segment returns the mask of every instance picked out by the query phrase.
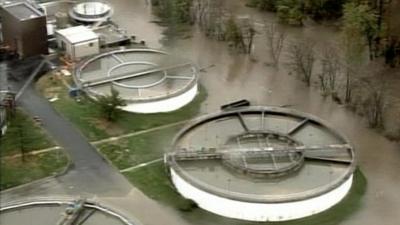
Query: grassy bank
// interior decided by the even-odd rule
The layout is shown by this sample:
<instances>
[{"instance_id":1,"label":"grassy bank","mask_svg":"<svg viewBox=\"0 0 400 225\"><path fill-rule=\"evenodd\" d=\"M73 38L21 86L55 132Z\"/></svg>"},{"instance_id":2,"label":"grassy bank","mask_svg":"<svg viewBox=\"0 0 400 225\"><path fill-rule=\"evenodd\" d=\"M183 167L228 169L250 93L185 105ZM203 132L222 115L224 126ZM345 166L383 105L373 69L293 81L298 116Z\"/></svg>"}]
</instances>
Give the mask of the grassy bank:
<instances>
[{"instance_id":1,"label":"grassy bank","mask_svg":"<svg viewBox=\"0 0 400 225\"><path fill-rule=\"evenodd\" d=\"M174 134L178 132L180 126L176 126L168 129L164 129L148 133L143 134L129 138L126 138L116 142L102 144L97 146L101 153L107 156L107 158L111 160L116 167L121 170L137 165L161 158L165 151L166 146L168 146ZM151 145L148 145L150 141Z\"/></svg>"},{"instance_id":2,"label":"grassy bank","mask_svg":"<svg viewBox=\"0 0 400 225\"><path fill-rule=\"evenodd\" d=\"M80 102L78 102L68 96L67 91L58 78L49 74L41 78L37 84L37 88L48 98L56 96L60 99L52 104L59 113L76 125L84 134L91 141L103 139L112 136L116 136L137 131L145 130L154 127L189 119L198 113L201 104L205 99L207 95L203 87L200 87L199 93L195 99L189 104L171 113L137 114L126 112L122 112L117 121L113 122L106 121L101 115L95 103L93 103L90 99L83 97Z\"/></svg>"},{"instance_id":3,"label":"grassy bank","mask_svg":"<svg viewBox=\"0 0 400 225\"><path fill-rule=\"evenodd\" d=\"M1 158L0 173L0 190L2 190L30 182L56 174L64 170L68 163L68 159L66 155L60 150L56 150L54 151L48 152L37 155L27 155L24 162L21 157L11 158Z\"/></svg>"},{"instance_id":4,"label":"grassy bank","mask_svg":"<svg viewBox=\"0 0 400 225\"><path fill-rule=\"evenodd\" d=\"M11 119L5 136L0 139L0 190L2 190L16 186L49 176L59 172L65 168L68 163L68 158L61 150L57 150L46 152L39 154L30 154L32 151L51 147L55 145L40 126L33 121L30 117L20 110L17 110Z\"/></svg>"},{"instance_id":5,"label":"grassy bank","mask_svg":"<svg viewBox=\"0 0 400 225\"><path fill-rule=\"evenodd\" d=\"M15 114L11 117L7 131L4 137L0 139L0 157L5 156L25 153L36 150L47 148L55 145L48 137L44 131L40 126L33 121L30 117L20 110L16 110Z\"/></svg>"}]
</instances>

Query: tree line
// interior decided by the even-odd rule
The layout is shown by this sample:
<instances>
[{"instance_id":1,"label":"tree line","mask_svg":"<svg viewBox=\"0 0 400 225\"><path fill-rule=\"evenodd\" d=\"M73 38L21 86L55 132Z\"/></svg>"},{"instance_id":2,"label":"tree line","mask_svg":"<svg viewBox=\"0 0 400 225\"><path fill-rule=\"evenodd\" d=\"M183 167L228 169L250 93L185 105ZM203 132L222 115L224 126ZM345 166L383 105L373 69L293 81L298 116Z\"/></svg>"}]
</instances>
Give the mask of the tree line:
<instances>
[{"instance_id":1,"label":"tree line","mask_svg":"<svg viewBox=\"0 0 400 225\"><path fill-rule=\"evenodd\" d=\"M383 128L385 116L391 104L388 98L384 63L393 67L400 65L400 1L392 0L254 0L248 0L248 6L276 12L281 24L302 26L305 20L310 18L316 21L330 20L339 21L340 34L336 43L330 43L318 47L315 41L309 39L289 41L286 34L279 24L269 24L265 21L265 27L262 31L254 29L254 22L249 18L238 18L224 8L223 0L153 0L157 15L168 21L198 26L208 37L227 42L234 48L240 50L244 53L250 54L254 35L264 33L267 47L271 60L268 64L277 68L282 64L309 86L315 84L320 89L323 96L329 96L335 101L346 105L365 117L371 127ZM284 62L280 63L280 59L284 55Z\"/></svg>"},{"instance_id":2,"label":"tree line","mask_svg":"<svg viewBox=\"0 0 400 225\"><path fill-rule=\"evenodd\" d=\"M340 28L349 36L353 39L358 39L354 48L363 48L367 46L371 60L378 58L384 58L386 63L393 67L400 65L400 1L394 0L248 0L247 6L254 7L263 10L276 12L281 23L300 26L303 25L305 20L309 18L315 21L336 20L341 22ZM247 18L237 18L223 7L223 1L219 0L151 0L156 15L162 18L170 24L196 24L210 37L220 40L224 40L230 43L234 47L242 50L246 53L250 53L251 49L251 45L255 32L252 21Z\"/></svg>"},{"instance_id":3,"label":"tree line","mask_svg":"<svg viewBox=\"0 0 400 225\"><path fill-rule=\"evenodd\" d=\"M388 65L397 66L400 64L400 2L397 0L301 0L249 0L248 6L255 7L259 9L276 12L278 17L282 23L293 25L303 25L305 19L310 18L316 21L329 20L341 20L341 29L349 36L353 35L352 39L358 38L357 46L354 48L359 48L363 47L365 41L369 51L369 56L371 60L377 58L383 57Z\"/></svg>"},{"instance_id":4,"label":"tree line","mask_svg":"<svg viewBox=\"0 0 400 225\"><path fill-rule=\"evenodd\" d=\"M221 41L226 41L234 49L248 54L251 53L253 41L256 32L253 21L249 17L245 18L238 18L230 12L224 7L223 0L153 0L152 3L154 13L159 17L171 28L176 32L177 31L176 26L183 25L196 25L210 38Z\"/></svg>"}]
</instances>

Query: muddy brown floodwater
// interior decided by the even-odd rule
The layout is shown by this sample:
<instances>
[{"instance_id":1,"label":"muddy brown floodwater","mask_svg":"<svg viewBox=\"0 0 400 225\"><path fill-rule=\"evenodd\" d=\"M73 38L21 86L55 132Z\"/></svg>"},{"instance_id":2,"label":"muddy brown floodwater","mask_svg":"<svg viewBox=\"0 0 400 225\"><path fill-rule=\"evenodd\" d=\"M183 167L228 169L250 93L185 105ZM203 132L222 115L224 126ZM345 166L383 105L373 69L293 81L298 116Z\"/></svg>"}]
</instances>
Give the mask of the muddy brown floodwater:
<instances>
[{"instance_id":1,"label":"muddy brown floodwater","mask_svg":"<svg viewBox=\"0 0 400 225\"><path fill-rule=\"evenodd\" d=\"M318 90L308 88L295 77L289 75L282 64L279 71L264 65L269 59L266 48L265 39L261 33L255 39L253 56L257 61L251 60L249 56L231 53L225 43L211 40L207 38L199 31L195 29L191 32L191 38L172 42L169 46L162 46L159 41L162 36L163 28L149 22L156 19L151 13L151 7L143 0L109 0L114 6L116 12L113 19L129 32L135 35L141 40L145 40L150 47L161 47L181 56L191 59L201 68L214 65L201 74L201 82L205 87L208 93L208 99L203 103L202 113L218 110L219 106L227 102L245 98L258 105L289 105L293 108L313 114L322 118L331 123L333 127L348 137L356 148L358 163L368 180L367 191L362 201L361 209L350 216L343 224L354 225L398 224L400 220L400 156L400 147L398 143L391 142L373 130L367 128L363 119L337 104L321 97ZM305 36L312 37L319 42L328 40L329 41L338 35L335 30L318 25L309 25L303 28L287 28L289 39L301 38ZM256 22L272 21L276 20L272 14L261 13L256 10L244 7L244 0L229 1L229 8L234 11L236 15L250 15Z\"/></svg>"}]
</instances>

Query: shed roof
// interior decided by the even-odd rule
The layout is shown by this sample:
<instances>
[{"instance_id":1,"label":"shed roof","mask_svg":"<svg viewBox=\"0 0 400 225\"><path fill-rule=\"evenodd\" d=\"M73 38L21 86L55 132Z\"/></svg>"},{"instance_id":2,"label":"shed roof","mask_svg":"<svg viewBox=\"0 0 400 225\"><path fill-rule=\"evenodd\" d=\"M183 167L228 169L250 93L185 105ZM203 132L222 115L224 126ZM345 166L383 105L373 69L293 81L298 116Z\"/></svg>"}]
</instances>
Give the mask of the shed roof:
<instances>
[{"instance_id":1,"label":"shed roof","mask_svg":"<svg viewBox=\"0 0 400 225\"><path fill-rule=\"evenodd\" d=\"M63 29L56 31L57 34L63 36L69 43L74 44L91 40L98 39L98 35L90 29L84 26L74 26L76 27L72 27L64 29Z\"/></svg>"},{"instance_id":2,"label":"shed roof","mask_svg":"<svg viewBox=\"0 0 400 225\"><path fill-rule=\"evenodd\" d=\"M25 2L20 2L18 3L12 4L4 6L3 7L4 9L14 16L20 20L25 20L40 17L45 15L31 5Z\"/></svg>"}]
</instances>

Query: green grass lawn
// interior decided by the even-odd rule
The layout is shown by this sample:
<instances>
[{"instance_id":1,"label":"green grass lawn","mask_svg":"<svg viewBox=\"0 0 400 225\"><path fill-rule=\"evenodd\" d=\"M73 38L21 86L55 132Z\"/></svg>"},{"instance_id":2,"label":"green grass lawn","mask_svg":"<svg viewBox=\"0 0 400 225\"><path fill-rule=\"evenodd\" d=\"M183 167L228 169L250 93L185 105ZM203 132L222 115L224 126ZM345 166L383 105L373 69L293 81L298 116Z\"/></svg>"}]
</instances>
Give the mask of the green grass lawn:
<instances>
[{"instance_id":1,"label":"green grass lawn","mask_svg":"<svg viewBox=\"0 0 400 225\"><path fill-rule=\"evenodd\" d=\"M98 145L97 147L102 154L106 155L109 160L111 160L116 167L121 170L127 168L157 159L161 158L166 150L166 148L170 143L172 139L174 134L178 132L181 126L176 126L168 129L164 129L147 133L142 134L140 135L122 139L116 142L112 142ZM149 142L153 144L149 145Z\"/></svg>"},{"instance_id":2,"label":"green grass lawn","mask_svg":"<svg viewBox=\"0 0 400 225\"><path fill-rule=\"evenodd\" d=\"M108 122L102 117L96 104L88 98L84 97L78 102L68 96L66 90L59 81L52 79L50 75L46 75L39 80L36 86L46 97L57 96L61 99L53 103L56 110L66 118L77 126L89 140L93 141L103 139L112 136L116 136L137 131L145 130L154 127L189 119L198 113L201 104L205 99L207 95L205 89L200 86L199 92L195 99L189 104L176 111L170 113L138 114L126 112L122 112L116 122Z\"/></svg>"},{"instance_id":3,"label":"green grass lawn","mask_svg":"<svg viewBox=\"0 0 400 225\"><path fill-rule=\"evenodd\" d=\"M0 165L0 190L3 190L12 187L27 183L39 179L50 176L62 171L66 167L68 163L68 159L62 150L57 150L48 152L37 155L27 155L24 162L21 157L13 158L1 158Z\"/></svg>"},{"instance_id":4,"label":"green grass lawn","mask_svg":"<svg viewBox=\"0 0 400 225\"><path fill-rule=\"evenodd\" d=\"M68 157L60 150L42 153L38 155L30 155L29 153L35 150L38 150L55 146L54 142L49 138L44 130L33 121L30 117L20 110L16 110L16 112L11 119L6 133L4 137L0 138L0 190L2 190L49 176L62 170L68 163ZM17 157L9 157L14 155L21 155Z\"/></svg>"},{"instance_id":5,"label":"green grass lawn","mask_svg":"<svg viewBox=\"0 0 400 225\"><path fill-rule=\"evenodd\" d=\"M16 110L16 113L11 117L9 125L7 131L4 137L0 138L0 157L10 155L19 154L23 152L28 152L55 146L54 142L50 140L44 130L39 127L30 117L20 110Z\"/></svg>"}]
</instances>

